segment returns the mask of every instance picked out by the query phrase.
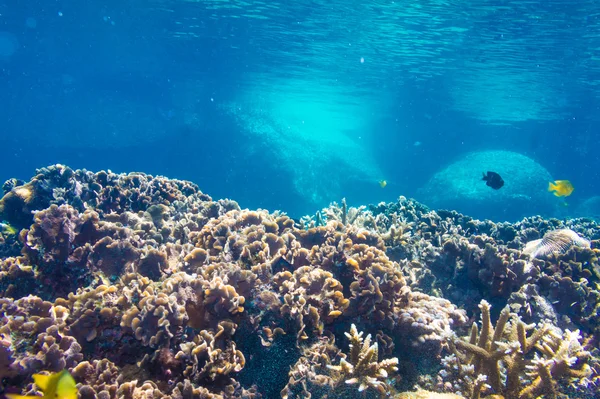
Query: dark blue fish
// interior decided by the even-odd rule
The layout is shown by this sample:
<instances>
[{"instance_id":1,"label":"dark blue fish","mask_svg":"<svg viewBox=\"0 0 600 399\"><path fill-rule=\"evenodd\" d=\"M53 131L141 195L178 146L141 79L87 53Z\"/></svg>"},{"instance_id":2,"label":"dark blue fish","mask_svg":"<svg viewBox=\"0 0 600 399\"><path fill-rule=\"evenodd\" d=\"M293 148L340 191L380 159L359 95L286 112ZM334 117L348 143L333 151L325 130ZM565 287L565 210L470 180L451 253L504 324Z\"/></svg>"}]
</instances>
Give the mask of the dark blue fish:
<instances>
[{"instance_id":1,"label":"dark blue fish","mask_svg":"<svg viewBox=\"0 0 600 399\"><path fill-rule=\"evenodd\" d=\"M488 171L486 175L484 172L482 180L486 181L486 185L496 190L500 189L504 185L504 181L501 176L497 173L496 172Z\"/></svg>"}]
</instances>

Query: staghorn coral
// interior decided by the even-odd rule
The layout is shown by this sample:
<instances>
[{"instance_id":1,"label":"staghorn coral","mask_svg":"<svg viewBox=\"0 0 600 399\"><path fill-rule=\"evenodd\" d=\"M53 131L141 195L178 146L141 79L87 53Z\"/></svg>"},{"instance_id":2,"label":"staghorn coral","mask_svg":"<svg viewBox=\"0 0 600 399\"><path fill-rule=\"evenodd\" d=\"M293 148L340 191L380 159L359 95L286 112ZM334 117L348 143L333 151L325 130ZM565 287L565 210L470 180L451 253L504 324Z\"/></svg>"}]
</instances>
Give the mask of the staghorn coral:
<instances>
[{"instance_id":1,"label":"staghorn coral","mask_svg":"<svg viewBox=\"0 0 600 399\"><path fill-rule=\"evenodd\" d=\"M563 333L560 329L553 328L542 338L540 343L537 347L541 354L536 353L534 358L528 366L527 376L531 381L530 385L519 392L520 396L526 398L535 398L541 396L546 396L552 398L558 398L560 391L558 381L564 379L569 387L586 389L598 379L597 371L592 369L589 364L592 359L591 353L585 350L581 342L581 336L579 331L571 331L567 330Z\"/></svg>"},{"instance_id":2,"label":"staghorn coral","mask_svg":"<svg viewBox=\"0 0 600 399\"><path fill-rule=\"evenodd\" d=\"M340 374L339 378L344 381L346 385L356 385L359 392L369 389L374 389L382 395L389 393L389 387L386 382L389 375L397 371L398 358L394 358L378 361L378 345L376 342L371 345L371 334L362 339L363 332L358 332L355 325L353 323L349 332L345 334L350 341L349 348L350 348L349 361L342 358L339 365L328 365L328 368Z\"/></svg>"},{"instance_id":3,"label":"staghorn coral","mask_svg":"<svg viewBox=\"0 0 600 399\"><path fill-rule=\"evenodd\" d=\"M338 398L354 398L357 392L362 393L364 397L383 397L390 394L392 389L389 384L397 370L398 358L392 358L378 361L378 346L376 342L371 345L371 334L363 339L363 332L359 332L353 323L349 332L344 333L349 341L350 354L346 355L336 348L334 336L325 337L303 350L303 354L290 371L288 383L281 393L281 398L310 398L314 393L317 397ZM333 364L336 360L340 361L338 365Z\"/></svg>"},{"instance_id":4,"label":"staghorn coral","mask_svg":"<svg viewBox=\"0 0 600 399\"><path fill-rule=\"evenodd\" d=\"M438 385L475 399L485 394L501 395L507 399L527 399L545 395L549 397L558 397L558 381L567 380L569 384L587 387L594 372L590 366L591 354L583 348L579 332L562 331L548 324L538 326L525 324L517 317L511 314L507 306L503 309L495 326L491 324L489 303L484 301L480 304L481 314L481 331L474 322L468 340L456 339L448 341L454 353L444 359L445 369L440 372ZM531 334L527 332L535 329Z\"/></svg>"}]
</instances>

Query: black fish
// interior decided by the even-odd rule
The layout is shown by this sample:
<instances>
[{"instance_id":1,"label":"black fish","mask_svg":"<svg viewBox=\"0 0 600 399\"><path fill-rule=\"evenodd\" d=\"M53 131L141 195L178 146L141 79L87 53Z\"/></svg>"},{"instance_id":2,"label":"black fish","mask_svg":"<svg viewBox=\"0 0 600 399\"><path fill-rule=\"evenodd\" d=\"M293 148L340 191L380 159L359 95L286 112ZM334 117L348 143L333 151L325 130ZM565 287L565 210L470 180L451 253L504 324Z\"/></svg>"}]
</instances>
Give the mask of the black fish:
<instances>
[{"instance_id":1,"label":"black fish","mask_svg":"<svg viewBox=\"0 0 600 399\"><path fill-rule=\"evenodd\" d=\"M500 189L504 185L504 181L498 173L489 171L488 170L487 174L483 174L483 179L481 180L486 181L486 185L496 190Z\"/></svg>"}]
</instances>

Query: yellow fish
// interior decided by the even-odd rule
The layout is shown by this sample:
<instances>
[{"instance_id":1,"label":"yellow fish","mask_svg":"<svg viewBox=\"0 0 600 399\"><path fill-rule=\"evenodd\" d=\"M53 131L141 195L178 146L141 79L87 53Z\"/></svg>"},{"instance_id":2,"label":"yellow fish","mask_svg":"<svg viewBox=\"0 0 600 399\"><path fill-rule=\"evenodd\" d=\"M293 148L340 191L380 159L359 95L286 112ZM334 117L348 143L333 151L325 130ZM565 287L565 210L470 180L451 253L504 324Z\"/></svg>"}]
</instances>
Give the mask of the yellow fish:
<instances>
[{"instance_id":1,"label":"yellow fish","mask_svg":"<svg viewBox=\"0 0 600 399\"><path fill-rule=\"evenodd\" d=\"M548 192L553 192L555 196L560 197L565 197L571 195L574 190L572 183L568 180L557 180L553 182L549 182L548 187Z\"/></svg>"},{"instance_id":2,"label":"yellow fish","mask_svg":"<svg viewBox=\"0 0 600 399\"><path fill-rule=\"evenodd\" d=\"M381 188L385 188L387 185L387 181L385 180L381 180L380 182L379 180L379 184Z\"/></svg>"},{"instance_id":3,"label":"yellow fish","mask_svg":"<svg viewBox=\"0 0 600 399\"><path fill-rule=\"evenodd\" d=\"M16 235L18 231L12 226L6 223L4 223L0 222L0 232L4 233L8 235Z\"/></svg>"},{"instance_id":4,"label":"yellow fish","mask_svg":"<svg viewBox=\"0 0 600 399\"><path fill-rule=\"evenodd\" d=\"M33 374L33 379L38 388L43 391L42 399L77 399L78 393L75 380L67 370L66 370L48 375L38 374ZM41 396L29 396L14 394L6 394L7 399L30 399L34 398L39 399Z\"/></svg>"}]
</instances>

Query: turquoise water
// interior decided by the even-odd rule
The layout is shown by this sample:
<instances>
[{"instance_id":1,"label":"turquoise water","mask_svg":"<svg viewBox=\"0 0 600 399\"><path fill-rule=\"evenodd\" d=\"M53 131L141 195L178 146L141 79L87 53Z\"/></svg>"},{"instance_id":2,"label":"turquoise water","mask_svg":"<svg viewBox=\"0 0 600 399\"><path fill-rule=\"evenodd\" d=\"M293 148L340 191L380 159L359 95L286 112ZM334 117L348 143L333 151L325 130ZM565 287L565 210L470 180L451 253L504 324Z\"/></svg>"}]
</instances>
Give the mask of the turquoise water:
<instances>
[{"instance_id":1,"label":"turquoise water","mask_svg":"<svg viewBox=\"0 0 600 399\"><path fill-rule=\"evenodd\" d=\"M36 168L57 162L91 170L138 171L192 180L211 196L235 198L243 207L279 209L298 217L345 197L351 205L393 200L403 194L435 207L451 207L477 217L514 220L532 214L563 217L599 215L600 160L597 152L600 3L563 1L257 1L108 1L101 4L75 1L0 2L0 77L2 166L0 179L31 176ZM547 192L548 180L569 179L576 189L565 201ZM505 188L491 191L479 178L486 170L504 170Z\"/></svg>"}]
</instances>

